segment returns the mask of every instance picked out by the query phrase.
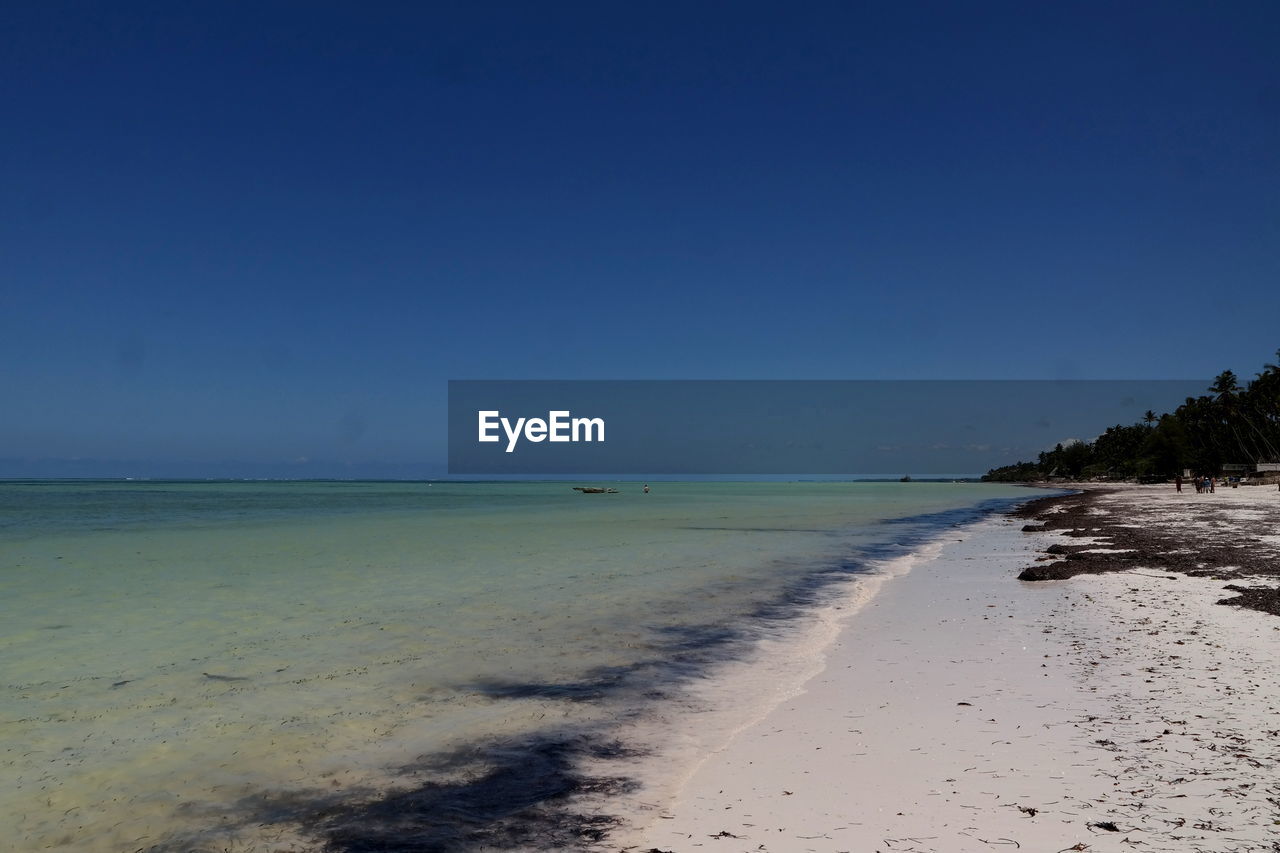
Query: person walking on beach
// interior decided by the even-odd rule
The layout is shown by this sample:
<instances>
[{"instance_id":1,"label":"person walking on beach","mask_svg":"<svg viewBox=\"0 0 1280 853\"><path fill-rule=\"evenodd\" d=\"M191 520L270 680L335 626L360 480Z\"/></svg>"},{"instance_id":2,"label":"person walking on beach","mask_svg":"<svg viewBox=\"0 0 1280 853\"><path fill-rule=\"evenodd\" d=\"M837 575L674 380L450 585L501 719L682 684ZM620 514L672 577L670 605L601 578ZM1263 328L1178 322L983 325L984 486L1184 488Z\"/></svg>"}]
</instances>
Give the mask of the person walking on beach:
<instances>
[{"instance_id":1,"label":"person walking on beach","mask_svg":"<svg viewBox=\"0 0 1280 853\"><path fill-rule=\"evenodd\" d=\"M1175 477L1175 482L1176 492L1181 493L1182 491L1182 478L1180 474Z\"/></svg>"},{"instance_id":2,"label":"person walking on beach","mask_svg":"<svg viewBox=\"0 0 1280 853\"><path fill-rule=\"evenodd\" d=\"M1209 493L1216 493L1216 477L1211 475L1208 479Z\"/></svg>"}]
</instances>

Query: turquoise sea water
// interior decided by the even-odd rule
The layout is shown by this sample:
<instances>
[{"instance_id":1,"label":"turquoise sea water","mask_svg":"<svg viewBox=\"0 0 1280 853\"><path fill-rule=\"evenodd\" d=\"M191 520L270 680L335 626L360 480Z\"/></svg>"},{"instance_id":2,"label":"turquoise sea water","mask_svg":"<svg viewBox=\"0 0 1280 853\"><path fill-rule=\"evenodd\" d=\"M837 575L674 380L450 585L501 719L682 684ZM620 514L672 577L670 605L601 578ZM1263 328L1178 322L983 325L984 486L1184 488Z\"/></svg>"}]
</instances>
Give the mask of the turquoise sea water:
<instances>
[{"instance_id":1,"label":"turquoise sea water","mask_svg":"<svg viewBox=\"0 0 1280 853\"><path fill-rule=\"evenodd\" d=\"M926 539L977 510L1028 497L1026 490L996 485L908 483L656 483L651 495L626 482L615 495L578 495L568 483L0 482L0 732L0 819L15 850L102 851L173 850L440 850L529 845L529 813L573 788L564 732L606 734L612 722L643 712L741 646L755 623L784 620L804 607L824 581Z\"/></svg>"}]
</instances>

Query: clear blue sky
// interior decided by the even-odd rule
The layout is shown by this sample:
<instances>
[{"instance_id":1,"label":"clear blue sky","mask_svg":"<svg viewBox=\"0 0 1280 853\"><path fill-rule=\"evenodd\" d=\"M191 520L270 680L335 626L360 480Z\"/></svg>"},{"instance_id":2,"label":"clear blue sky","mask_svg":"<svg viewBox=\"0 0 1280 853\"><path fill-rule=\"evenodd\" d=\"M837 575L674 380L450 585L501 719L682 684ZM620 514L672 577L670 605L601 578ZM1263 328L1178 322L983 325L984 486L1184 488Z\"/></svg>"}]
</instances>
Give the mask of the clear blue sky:
<instances>
[{"instance_id":1,"label":"clear blue sky","mask_svg":"<svg viewBox=\"0 0 1280 853\"><path fill-rule=\"evenodd\" d=\"M417 475L443 463L445 382L451 378L1180 378L1256 372L1280 344L1280 3L677 3L110 3L37 1L0 10L0 360L0 473L31 473L34 459L138 460L138 473L183 470ZM103 472L85 461L41 463L49 473Z\"/></svg>"}]
</instances>

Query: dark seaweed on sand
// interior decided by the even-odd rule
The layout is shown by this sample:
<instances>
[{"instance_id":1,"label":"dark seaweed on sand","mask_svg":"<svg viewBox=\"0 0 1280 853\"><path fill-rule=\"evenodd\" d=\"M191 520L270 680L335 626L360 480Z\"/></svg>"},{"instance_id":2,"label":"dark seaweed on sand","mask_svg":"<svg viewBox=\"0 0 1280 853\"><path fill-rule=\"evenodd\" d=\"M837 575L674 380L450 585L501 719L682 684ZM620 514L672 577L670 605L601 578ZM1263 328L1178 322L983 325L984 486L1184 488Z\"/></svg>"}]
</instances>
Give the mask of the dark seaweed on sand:
<instances>
[{"instance_id":1,"label":"dark seaweed on sand","mask_svg":"<svg viewBox=\"0 0 1280 853\"><path fill-rule=\"evenodd\" d=\"M1280 523L1280 509L1272 508L1270 518L1232 519L1230 506L1213 503L1208 496L1195 505L1195 515L1200 524L1189 526L1140 508L1118 514L1110 503L1104 515L1096 511L1105 490L1088 490L1073 495L1048 497L1031 501L1014 511L1014 517L1035 520L1040 524L1023 526L1025 532L1057 532L1067 537L1088 538L1092 544L1072 545L1057 543L1046 548L1044 553L1061 559L1037 563L1024 569L1017 578L1027 581L1061 580L1082 574L1098 574L1142 567L1172 572L1189 578L1236 581L1255 577L1271 585L1257 588L1233 584L1225 588L1238 594L1217 603L1280 614L1280 552L1260 537L1274 533ZM1094 549L1105 549L1121 553L1097 553Z\"/></svg>"}]
</instances>

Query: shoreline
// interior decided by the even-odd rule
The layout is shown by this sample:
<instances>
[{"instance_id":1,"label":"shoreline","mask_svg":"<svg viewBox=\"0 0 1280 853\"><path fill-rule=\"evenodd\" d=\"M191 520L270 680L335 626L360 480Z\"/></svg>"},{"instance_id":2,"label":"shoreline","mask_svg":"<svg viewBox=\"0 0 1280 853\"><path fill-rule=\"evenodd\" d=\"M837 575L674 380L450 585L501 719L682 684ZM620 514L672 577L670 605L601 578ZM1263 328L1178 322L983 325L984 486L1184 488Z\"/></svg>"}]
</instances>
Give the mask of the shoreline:
<instances>
[{"instance_id":1,"label":"shoreline","mask_svg":"<svg viewBox=\"0 0 1280 853\"><path fill-rule=\"evenodd\" d=\"M1280 519L1280 502L1243 487L1214 505L1213 497L1140 487L1086 490L1083 494L1038 498L947 535L937 555L883 584L824 650L824 665L801 688L707 756L644 830L614 849L640 851L808 851L1127 850L1211 851L1272 849L1280 839L1275 766L1280 759L1280 731L1276 730L1280 677L1280 620L1264 611L1220 606L1224 562L1192 577L1163 570L1151 550L1126 549L1118 537L1128 530L1169 544L1188 539L1186 513L1205 513L1215 521L1191 528L1208 536L1228 523L1245 532ZM1018 581L1020 571L1056 560L1043 551L1066 541L1072 569L1091 566L1070 580ZM1023 532L1025 518L1060 514L1061 525ZM1248 532L1253 546L1280 547L1280 538Z\"/></svg>"},{"instance_id":2,"label":"shoreline","mask_svg":"<svg viewBox=\"0 0 1280 853\"><path fill-rule=\"evenodd\" d=\"M817 560L779 558L788 579L732 623L714 619L699 596L688 599L696 619L669 632L646 627L640 652L625 666L586 669L575 679L536 678L516 668L508 680L463 682L489 718L530 721L433 751L419 748L410 761L364 777L340 754L328 760L335 773L300 774L287 785L245 784L238 800L190 802L180 813L188 822L142 850L212 850L231 845L277 850L363 850L408 844L439 849L687 851L707 845L731 851L964 850L1021 843L1059 851L1084 843L1103 850L1097 825L1135 823L1120 811L1097 813L1120 778L1102 779L1102 760L1156 767L1137 745L1170 741L1180 733L1211 752L1204 758L1240 762L1265 773L1276 760L1272 731L1276 700L1259 686L1280 683L1275 664L1251 658L1254 649L1276 649L1275 616L1214 605L1223 584L1250 580L1223 561L1189 564L1181 585L1147 567L1134 573L1126 536L1157 543L1158 518L1185 529L1189 511L1213 522L1200 531L1211 538L1232 517L1238 525L1276 529L1274 514L1243 489L1220 499L1124 488L1058 496L1021 490L965 506L896 517L814 550ZM1211 657L1195 664L1195 676L1222 695L1174 706L1157 696L1133 711L1140 680L1160 684L1152 663L1182 675L1193 649ZM1251 786L1189 821L1216 828L1243 801L1265 828L1280 791L1216 765L1218 777ZM240 710L254 697L251 665L219 669L201 663L201 685ZM1243 723L1221 713L1200 727L1195 714L1225 697L1272 704L1248 711ZM152 683L109 673L91 682L121 702ZM1018 582L1020 570L1061 564L1088 573L1068 581ZM421 726L367 742L386 753L423 743ZM1271 635L1206 631L1228 616L1251 618ZM1033 832L1078 828L1083 814L1086 834L1054 848ZM1124 779L1126 792L1208 776L1167 773L1163 779ZM1194 625L1165 649L1142 637ZM1118 670L1118 639L1139 652ZM1280 537L1254 530L1249 541L1280 546ZM1172 599L1169 591L1185 586L1204 595ZM740 589L756 589L743 575L724 579ZM773 527L724 528L740 541L740 529L773 533ZM1186 815L1149 809L1172 824ZM1061 740L1069 728L1093 737ZM1155 730L1124 729L1132 718Z\"/></svg>"},{"instance_id":3,"label":"shoreline","mask_svg":"<svg viewBox=\"0 0 1280 853\"><path fill-rule=\"evenodd\" d=\"M43 527L8 550L17 571L8 604L6 725L15 743L30 744L5 758L15 781L0 798L21 850L173 850L594 849L611 842L639 781L677 776L673 769L704 751L695 735L729 733L735 727L711 722L712 700L698 705L696 693L742 662L749 690L722 696L730 710L750 712L810 673L819 656L797 646L813 616L876 565L982 513L1025 497L1025 489L982 485L765 484L671 486L656 500L587 501L556 487L418 489L409 496L435 511L402 513L403 492L356 496L302 488L284 500L261 491L246 497L204 488L158 493L159 519L152 530L104 522L130 519L139 507L104 500L96 489L49 487L34 514ZM664 746L686 728L696 737L648 776L630 773L652 742ZM302 519L287 510L313 499L344 512ZM764 642L777 647L779 665L771 673L750 665ZM630 742L631 724L651 722L655 738ZM190 515L224 524L188 524Z\"/></svg>"},{"instance_id":4,"label":"shoreline","mask_svg":"<svg viewBox=\"0 0 1280 853\"><path fill-rule=\"evenodd\" d=\"M900 556L876 561L869 571L845 577L841 585L825 587L823 599L769 627L759 627L750 652L724 662L645 715L613 732L623 743L637 747L633 761L626 767L599 761L584 768L587 776L619 771L639 788L639 798L606 799L594 804L599 813L608 815L613 823L608 848L625 851L650 847L642 841L651 825L666 818L666 808L702 769L743 733L760 724L781 705L804 695L807 684L826 670L831 649L845 631L889 584L910 572L916 564L933 559L941 547L937 537L916 544Z\"/></svg>"}]
</instances>

